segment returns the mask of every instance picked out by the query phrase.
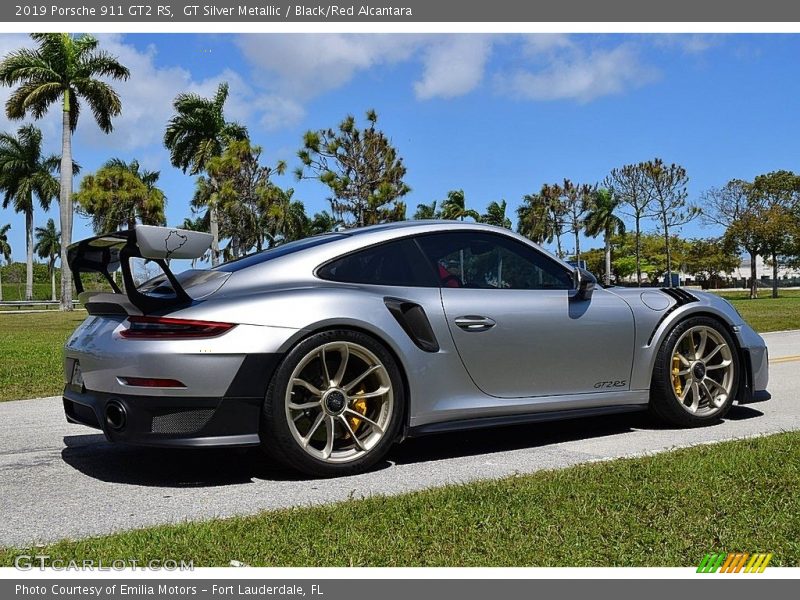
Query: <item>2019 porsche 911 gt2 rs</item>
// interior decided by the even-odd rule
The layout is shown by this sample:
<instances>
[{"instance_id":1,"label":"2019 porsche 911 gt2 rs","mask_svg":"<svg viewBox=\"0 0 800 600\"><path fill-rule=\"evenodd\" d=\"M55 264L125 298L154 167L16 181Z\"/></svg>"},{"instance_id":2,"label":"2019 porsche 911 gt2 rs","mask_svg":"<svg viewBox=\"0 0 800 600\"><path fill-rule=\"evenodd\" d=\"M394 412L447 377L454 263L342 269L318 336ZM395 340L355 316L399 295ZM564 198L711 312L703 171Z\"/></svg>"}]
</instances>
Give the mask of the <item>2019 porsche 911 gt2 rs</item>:
<instances>
[{"instance_id":1,"label":"2019 porsche 911 gt2 rs","mask_svg":"<svg viewBox=\"0 0 800 600\"><path fill-rule=\"evenodd\" d=\"M172 271L171 260L200 258L211 244L205 233L146 226L84 240L69 247L69 264L89 316L66 343L64 406L68 420L102 429L110 441L155 446L261 446L271 458L316 477L365 471L404 437L445 431L649 409L673 426L698 426L723 418L734 401L745 403L767 398L767 352L763 339L748 326L730 304L716 295L680 289L598 287L590 273L573 267L509 230L461 222L411 221L326 234L290 243L206 270ZM114 293L83 291L88 280L104 279ZM121 269L121 286L112 274Z\"/></svg>"}]
</instances>

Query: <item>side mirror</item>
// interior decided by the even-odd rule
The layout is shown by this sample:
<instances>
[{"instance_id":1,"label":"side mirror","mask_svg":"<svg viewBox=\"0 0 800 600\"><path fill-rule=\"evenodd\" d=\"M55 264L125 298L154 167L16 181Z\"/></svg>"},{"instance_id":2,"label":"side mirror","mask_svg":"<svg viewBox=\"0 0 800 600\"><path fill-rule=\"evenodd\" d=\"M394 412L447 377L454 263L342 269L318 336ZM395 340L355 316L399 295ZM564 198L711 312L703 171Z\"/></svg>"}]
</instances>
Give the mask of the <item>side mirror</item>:
<instances>
[{"instance_id":1,"label":"side mirror","mask_svg":"<svg viewBox=\"0 0 800 600\"><path fill-rule=\"evenodd\" d=\"M573 278L575 290L574 298L580 300L590 300L597 284L596 278L588 271L579 267L576 267L573 273Z\"/></svg>"}]
</instances>

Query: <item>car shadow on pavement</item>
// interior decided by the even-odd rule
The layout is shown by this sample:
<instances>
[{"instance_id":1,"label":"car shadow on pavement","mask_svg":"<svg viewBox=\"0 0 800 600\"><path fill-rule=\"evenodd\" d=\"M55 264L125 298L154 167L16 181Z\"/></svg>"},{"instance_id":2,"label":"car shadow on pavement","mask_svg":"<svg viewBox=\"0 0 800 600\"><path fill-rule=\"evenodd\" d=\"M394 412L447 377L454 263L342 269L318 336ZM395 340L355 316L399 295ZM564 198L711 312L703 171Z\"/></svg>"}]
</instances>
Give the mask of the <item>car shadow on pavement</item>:
<instances>
[{"instance_id":1,"label":"car shadow on pavement","mask_svg":"<svg viewBox=\"0 0 800 600\"><path fill-rule=\"evenodd\" d=\"M109 443L102 434L64 436L63 460L73 468L88 476L105 482L171 488L210 487L251 483L257 480L274 481L305 481L309 479L291 470L272 465L258 449L165 449L137 447ZM409 439L392 449L373 471L389 468L393 465L403 465L548 446L565 442L610 436L638 430L668 430L673 428L656 423L645 411L615 415L447 433ZM747 406L734 406L725 420L739 421L757 417L764 413Z\"/></svg>"}]
</instances>

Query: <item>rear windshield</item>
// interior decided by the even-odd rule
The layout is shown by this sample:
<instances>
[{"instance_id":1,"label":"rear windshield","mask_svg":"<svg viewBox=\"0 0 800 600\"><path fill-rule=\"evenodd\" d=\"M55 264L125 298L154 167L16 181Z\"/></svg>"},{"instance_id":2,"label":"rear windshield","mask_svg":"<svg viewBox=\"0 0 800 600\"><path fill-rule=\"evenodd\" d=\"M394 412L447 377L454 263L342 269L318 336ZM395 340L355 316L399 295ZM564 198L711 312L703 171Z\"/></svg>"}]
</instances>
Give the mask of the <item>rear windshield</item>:
<instances>
[{"instance_id":1,"label":"rear windshield","mask_svg":"<svg viewBox=\"0 0 800 600\"><path fill-rule=\"evenodd\" d=\"M283 244L274 248L234 260L215 267L215 270L227 272L235 272L276 258L345 238L348 234L336 233L327 233Z\"/></svg>"}]
</instances>

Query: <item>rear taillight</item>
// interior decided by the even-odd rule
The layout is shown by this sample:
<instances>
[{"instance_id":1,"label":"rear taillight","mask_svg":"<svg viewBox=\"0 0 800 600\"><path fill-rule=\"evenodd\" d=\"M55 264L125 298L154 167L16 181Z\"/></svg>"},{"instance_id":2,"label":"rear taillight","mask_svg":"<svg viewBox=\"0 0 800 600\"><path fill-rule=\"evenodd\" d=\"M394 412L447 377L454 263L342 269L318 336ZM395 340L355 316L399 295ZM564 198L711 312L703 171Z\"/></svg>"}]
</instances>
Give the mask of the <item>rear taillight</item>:
<instances>
[{"instance_id":1,"label":"rear taillight","mask_svg":"<svg viewBox=\"0 0 800 600\"><path fill-rule=\"evenodd\" d=\"M128 318L130 326L120 332L121 336L127 339L185 339L208 338L218 336L233 328L236 324L163 317L141 316L132 316Z\"/></svg>"},{"instance_id":2,"label":"rear taillight","mask_svg":"<svg viewBox=\"0 0 800 600\"><path fill-rule=\"evenodd\" d=\"M181 382L175 379L135 377L118 377L119 381L124 385L138 387L176 388L185 388L186 386Z\"/></svg>"}]
</instances>

